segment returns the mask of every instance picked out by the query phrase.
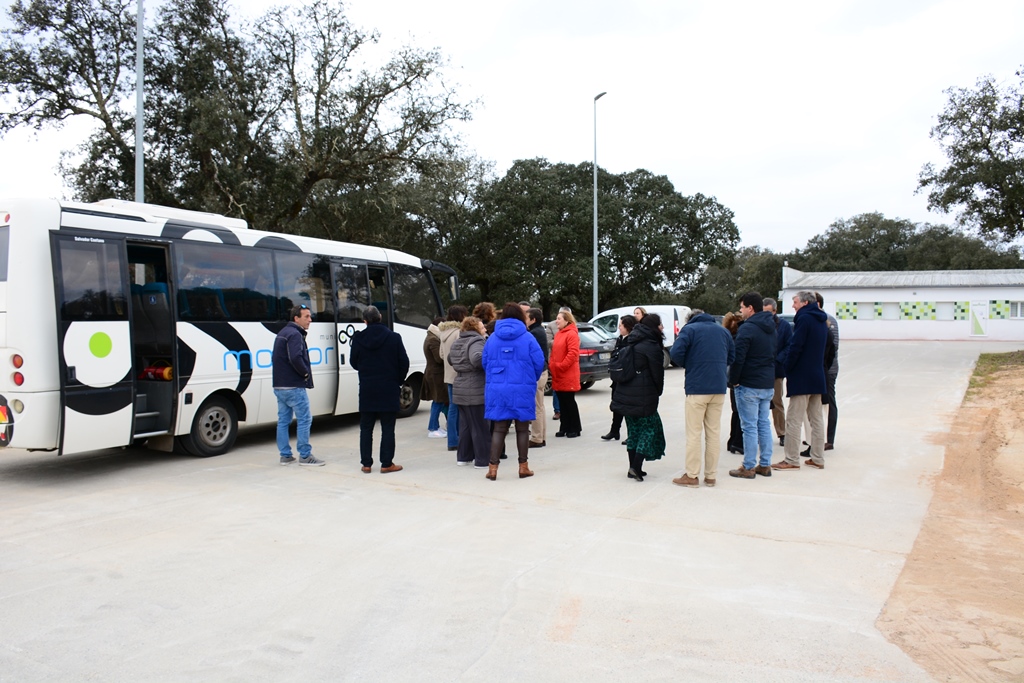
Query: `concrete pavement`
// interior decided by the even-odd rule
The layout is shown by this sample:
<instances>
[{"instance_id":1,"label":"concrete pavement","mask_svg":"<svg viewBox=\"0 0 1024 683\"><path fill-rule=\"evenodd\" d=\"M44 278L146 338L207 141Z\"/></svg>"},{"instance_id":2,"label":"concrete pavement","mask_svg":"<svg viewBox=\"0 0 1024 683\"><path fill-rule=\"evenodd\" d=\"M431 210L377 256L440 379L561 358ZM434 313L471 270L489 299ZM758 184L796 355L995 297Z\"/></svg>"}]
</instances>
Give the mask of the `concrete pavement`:
<instances>
[{"instance_id":1,"label":"concrete pavement","mask_svg":"<svg viewBox=\"0 0 1024 683\"><path fill-rule=\"evenodd\" d=\"M475 468L457 467L443 440L426 438L427 410L398 423L398 474L359 473L357 418L316 420L313 429L314 454L329 462L325 468L279 467L272 428L242 434L233 453L206 460L133 449L60 457L40 453L0 452L0 682L21 681L611 681L929 681L929 676L873 627L917 534L943 457L942 436L957 409L978 352L1014 350L1016 344L846 341L842 345L837 439L823 472L807 468L752 480L732 479L726 472L740 461L723 450L717 488L683 489L670 483L683 469L683 371L670 370L661 409L670 447L666 459L645 465L650 475L642 484L627 479L625 448L599 439L609 425L607 381L578 396L585 430L579 440L556 439L550 422L548 448L531 450L532 479L518 480L512 455L492 484Z\"/></svg>"}]
</instances>

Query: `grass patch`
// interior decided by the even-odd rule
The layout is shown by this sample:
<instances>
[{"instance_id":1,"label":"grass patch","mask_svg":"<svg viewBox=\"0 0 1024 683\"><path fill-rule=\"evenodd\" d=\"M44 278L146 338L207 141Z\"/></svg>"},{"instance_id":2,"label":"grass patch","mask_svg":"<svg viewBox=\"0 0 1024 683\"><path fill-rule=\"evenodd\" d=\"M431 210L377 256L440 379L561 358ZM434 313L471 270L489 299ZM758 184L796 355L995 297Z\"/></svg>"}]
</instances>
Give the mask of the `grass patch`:
<instances>
[{"instance_id":1,"label":"grass patch","mask_svg":"<svg viewBox=\"0 0 1024 683\"><path fill-rule=\"evenodd\" d=\"M969 383L967 394L965 398L973 395L986 387L997 372L1014 367L1024 366L1024 349L1006 353L984 353L980 355Z\"/></svg>"}]
</instances>

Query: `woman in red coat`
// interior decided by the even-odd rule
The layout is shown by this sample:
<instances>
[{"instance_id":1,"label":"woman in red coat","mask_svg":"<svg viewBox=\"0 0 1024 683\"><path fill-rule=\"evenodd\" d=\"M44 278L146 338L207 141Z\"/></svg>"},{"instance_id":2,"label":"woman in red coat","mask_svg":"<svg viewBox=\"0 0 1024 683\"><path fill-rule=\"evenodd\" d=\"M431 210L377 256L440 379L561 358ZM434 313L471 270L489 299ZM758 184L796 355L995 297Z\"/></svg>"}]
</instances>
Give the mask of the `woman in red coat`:
<instances>
[{"instance_id":1,"label":"woman in red coat","mask_svg":"<svg viewBox=\"0 0 1024 683\"><path fill-rule=\"evenodd\" d=\"M582 430L579 411L574 395L581 389L580 380L579 357L580 341L575 319L569 311L562 311L557 314L556 323L558 330L555 336L550 355L549 365L552 378L552 388L559 400L561 413L560 428L555 437L579 438Z\"/></svg>"}]
</instances>

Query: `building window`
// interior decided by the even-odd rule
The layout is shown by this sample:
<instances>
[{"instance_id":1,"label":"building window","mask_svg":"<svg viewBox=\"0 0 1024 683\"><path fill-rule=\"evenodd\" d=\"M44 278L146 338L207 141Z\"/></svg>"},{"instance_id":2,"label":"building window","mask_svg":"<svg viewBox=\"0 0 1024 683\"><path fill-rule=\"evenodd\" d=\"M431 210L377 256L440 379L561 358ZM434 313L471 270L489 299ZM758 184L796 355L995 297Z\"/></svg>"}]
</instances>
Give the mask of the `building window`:
<instances>
[{"instance_id":1,"label":"building window","mask_svg":"<svg viewBox=\"0 0 1024 683\"><path fill-rule=\"evenodd\" d=\"M937 302L935 305L935 319L942 321L953 321L955 318L955 312L956 302Z\"/></svg>"},{"instance_id":2,"label":"building window","mask_svg":"<svg viewBox=\"0 0 1024 683\"><path fill-rule=\"evenodd\" d=\"M1010 302L1010 306L1009 317L1012 319L1024 319L1024 301L1020 301L1018 302Z\"/></svg>"},{"instance_id":3,"label":"building window","mask_svg":"<svg viewBox=\"0 0 1024 683\"><path fill-rule=\"evenodd\" d=\"M856 302L857 320L872 320L881 317L880 312L876 310L876 304L873 302Z\"/></svg>"},{"instance_id":4,"label":"building window","mask_svg":"<svg viewBox=\"0 0 1024 683\"><path fill-rule=\"evenodd\" d=\"M899 302L883 302L881 303L876 303L876 314L880 311L881 315L876 315L876 318L880 318L884 320L899 320L901 311Z\"/></svg>"}]
</instances>

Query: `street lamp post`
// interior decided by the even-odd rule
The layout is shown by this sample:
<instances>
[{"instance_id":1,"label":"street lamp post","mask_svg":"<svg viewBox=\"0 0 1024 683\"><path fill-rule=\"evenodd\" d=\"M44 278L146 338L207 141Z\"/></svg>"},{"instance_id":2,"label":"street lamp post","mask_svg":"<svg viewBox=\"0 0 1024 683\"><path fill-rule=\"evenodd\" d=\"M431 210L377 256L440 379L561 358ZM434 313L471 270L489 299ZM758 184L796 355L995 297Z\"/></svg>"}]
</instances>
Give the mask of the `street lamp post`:
<instances>
[{"instance_id":1,"label":"street lamp post","mask_svg":"<svg viewBox=\"0 0 1024 683\"><path fill-rule=\"evenodd\" d=\"M594 97L594 153L593 176L593 289L592 316L596 316L598 312L598 213L597 190L597 178L598 172L597 167L597 101L607 93L602 92Z\"/></svg>"},{"instance_id":2,"label":"street lamp post","mask_svg":"<svg viewBox=\"0 0 1024 683\"><path fill-rule=\"evenodd\" d=\"M136 110L135 179L135 202L144 203L144 95L143 91L144 79L144 0L137 0L137 18L136 35L137 43L136 66Z\"/></svg>"}]
</instances>

